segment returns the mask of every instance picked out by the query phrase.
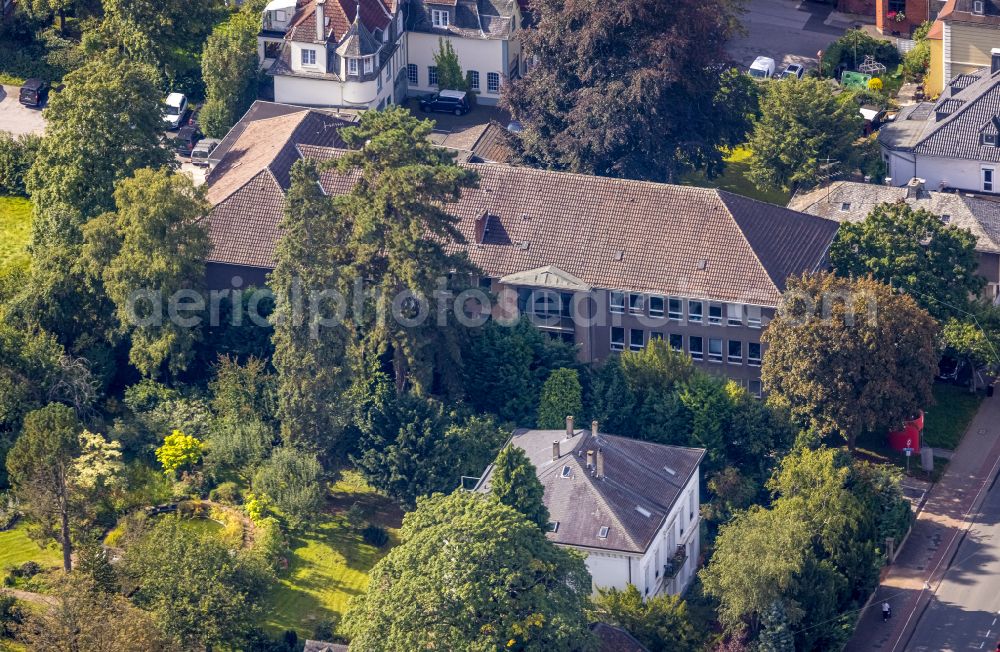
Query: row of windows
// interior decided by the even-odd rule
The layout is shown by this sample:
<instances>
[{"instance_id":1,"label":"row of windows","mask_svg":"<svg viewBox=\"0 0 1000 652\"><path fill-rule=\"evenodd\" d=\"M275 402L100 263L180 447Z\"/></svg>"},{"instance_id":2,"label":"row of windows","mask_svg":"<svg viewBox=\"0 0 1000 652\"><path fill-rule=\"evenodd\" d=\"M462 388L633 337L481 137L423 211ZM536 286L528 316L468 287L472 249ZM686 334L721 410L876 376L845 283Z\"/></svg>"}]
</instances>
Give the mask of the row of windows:
<instances>
[{"instance_id":1,"label":"row of windows","mask_svg":"<svg viewBox=\"0 0 1000 652\"><path fill-rule=\"evenodd\" d=\"M490 72L486 74L487 80L487 91L490 93L498 93L500 88L500 74L496 72ZM407 78L410 85L415 86L419 86L419 67L415 64L407 64ZM469 70L466 74L469 84L471 90L476 91L481 90L480 81L481 80L479 71L473 70ZM437 66L428 66L428 86L437 86L438 83Z\"/></svg>"},{"instance_id":2,"label":"row of windows","mask_svg":"<svg viewBox=\"0 0 1000 652\"><path fill-rule=\"evenodd\" d=\"M744 341L732 339L725 341L721 338L707 338L691 335L688 339L687 353L695 360L700 361L706 358L705 340L707 339L707 359L711 362L722 362L724 357L729 364L744 364ZM628 329L628 349L632 351L642 350L647 343L646 331L639 329ZM610 332L611 351L624 351L626 346L626 329L622 327L611 327ZM761 363L761 344L757 342L747 342L745 363L750 366L759 367ZM684 351L684 335L669 332L666 336L668 346L675 351ZM648 341L664 340L664 333L654 331L648 333Z\"/></svg>"},{"instance_id":3,"label":"row of windows","mask_svg":"<svg viewBox=\"0 0 1000 652\"><path fill-rule=\"evenodd\" d=\"M609 308L611 313L624 314L627 306L629 314L646 315L653 317L666 317L671 320L680 321L684 319L684 298L670 297L613 291L610 294ZM737 326L746 325L753 328L759 328L762 324L762 315L761 308L757 306L730 303L725 305L725 320L730 325ZM707 321L705 313L705 302L700 300L687 300L687 319L688 323L722 325L724 309L721 303L708 303Z\"/></svg>"},{"instance_id":4,"label":"row of windows","mask_svg":"<svg viewBox=\"0 0 1000 652\"><path fill-rule=\"evenodd\" d=\"M359 75L359 68L363 68L364 74L370 74L374 71L375 59L374 55L363 59L351 58L346 58L347 74L355 76ZM316 57L317 53L315 49L307 48L301 49L301 64L304 66L315 66L317 61Z\"/></svg>"}]
</instances>

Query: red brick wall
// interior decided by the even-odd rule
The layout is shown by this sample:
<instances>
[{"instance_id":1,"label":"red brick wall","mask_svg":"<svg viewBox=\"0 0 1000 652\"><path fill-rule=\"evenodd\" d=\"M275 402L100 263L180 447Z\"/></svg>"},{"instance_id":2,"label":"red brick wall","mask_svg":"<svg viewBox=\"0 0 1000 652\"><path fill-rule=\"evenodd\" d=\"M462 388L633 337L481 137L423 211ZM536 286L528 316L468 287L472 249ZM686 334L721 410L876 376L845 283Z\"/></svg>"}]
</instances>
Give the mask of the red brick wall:
<instances>
[{"instance_id":1,"label":"red brick wall","mask_svg":"<svg viewBox=\"0 0 1000 652\"><path fill-rule=\"evenodd\" d=\"M876 0L875 16L876 20L876 26L879 32L887 35L894 34L907 38L915 28L928 19L928 0L906 0L904 12L905 19L901 21L890 20L887 15L889 11L889 0Z\"/></svg>"}]
</instances>

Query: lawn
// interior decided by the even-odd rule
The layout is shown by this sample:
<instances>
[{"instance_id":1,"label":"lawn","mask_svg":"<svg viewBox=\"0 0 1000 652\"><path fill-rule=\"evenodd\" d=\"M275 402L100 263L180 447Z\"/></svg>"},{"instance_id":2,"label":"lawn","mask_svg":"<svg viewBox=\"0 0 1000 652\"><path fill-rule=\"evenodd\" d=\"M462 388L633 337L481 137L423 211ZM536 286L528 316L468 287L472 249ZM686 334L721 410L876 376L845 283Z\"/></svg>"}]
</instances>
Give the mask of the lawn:
<instances>
[{"instance_id":1,"label":"lawn","mask_svg":"<svg viewBox=\"0 0 1000 652\"><path fill-rule=\"evenodd\" d=\"M717 188L777 205L784 206L789 202L790 194L778 191L762 191L757 189L747 178L752 151L739 146L725 157L726 165L724 173L714 179L707 179L703 172L696 172L685 175L679 182L683 185Z\"/></svg>"},{"instance_id":2,"label":"lawn","mask_svg":"<svg viewBox=\"0 0 1000 652\"><path fill-rule=\"evenodd\" d=\"M5 574L8 569L18 566L28 561L35 561L43 567L61 567L62 557L60 550L53 544L44 549L40 548L37 543L28 537L26 524L22 521L12 529L0 532L0 574Z\"/></svg>"},{"instance_id":3,"label":"lawn","mask_svg":"<svg viewBox=\"0 0 1000 652\"><path fill-rule=\"evenodd\" d=\"M12 264L17 264L28 260L26 246L28 242L30 231L31 205L27 199L19 197L0 196L0 271Z\"/></svg>"},{"instance_id":4,"label":"lawn","mask_svg":"<svg viewBox=\"0 0 1000 652\"><path fill-rule=\"evenodd\" d=\"M966 387L936 382L933 388L935 404L925 410L924 444L935 448L956 449L966 429L976 413L983 398L981 394L971 394Z\"/></svg>"},{"instance_id":5,"label":"lawn","mask_svg":"<svg viewBox=\"0 0 1000 652\"><path fill-rule=\"evenodd\" d=\"M341 480L332 486L328 509L305 531L290 535L291 551L288 570L280 572L278 585L273 589L265 606L265 627L275 633L294 628L301 637L311 637L317 624L344 616L350 598L365 591L368 572L397 539L397 531L402 514L392 502L376 493L353 472L345 472ZM368 520L389 530L392 542L381 549L364 543L359 532L348 523L344 513L356 502L360 504Z\"/></svg>"}]
</instances>

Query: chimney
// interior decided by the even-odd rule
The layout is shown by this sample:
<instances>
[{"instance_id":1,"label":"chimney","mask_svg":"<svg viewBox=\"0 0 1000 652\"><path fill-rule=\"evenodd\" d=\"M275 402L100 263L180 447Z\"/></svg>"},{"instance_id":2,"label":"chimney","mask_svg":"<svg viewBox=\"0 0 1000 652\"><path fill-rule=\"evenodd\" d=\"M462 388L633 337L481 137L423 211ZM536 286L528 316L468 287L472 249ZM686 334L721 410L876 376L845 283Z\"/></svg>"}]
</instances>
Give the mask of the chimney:
<instances>
[{"instance_id":1,"label":"chimney","mask_svg":"<svg viewBox=\"0 0 1000 652\"><path fill-rule=\"evenodd\" d=\"M917 199L924 188L925 180L913 176L908 182L906 188L906 199Z\"/></svg>"},{"instance_id":2,"label":"chimney","mask_svg":"<svg viewBox=\"0 0 1000 652\"><path fill-rule=\"evenodd\" d=\"M326 41L325 8L325 0L316 0L315 16L316 22L316 37L317 41L322 42Z\"/></svg>"},{"instance_id":3,"label":"chimney","mask_svg":"<svg viewBox=\"0 0 1000 652\"><path fill-rule=\"evenodd\" d=\"M596 477L602 479L604 478L604 457L602 448L598 448L596 455Z\"/></svg>"},{"instance_id":4,"label":"chimney","mask_svg":"<svg viewBox=\"0 0 1000 652\"><path fill-rule=\"evenodd\" d=\"M559 441L552 441L552 461L557 461L561 454Z\"/></svg>"},{"instance_id":5,"label":"chimney","mask_svg":"<svg viewBox=\"0 0 1000 652\"><path fill-rule=\"evenodd\" d=\"M592 470L595 466L595 450L587 450L587 468Z\"/></svg>"},{"instance_id":6,"label":"chimney","mask_svg":"<svg viewBox=\"0 0 1000 652\"><path fill-rule=\"evenodd\" d=\"M571 414L566 417L566 438L573 438L574 426L574 418Z\"/></svg>"},{"instance_id":7,"label":"chimney","mask_svg":"<svg viewBox=\"0 0 1000 652\"><path fill-rule=\"evenodd\" d=\"M1000 48L992 48L991 51L991 74L994 74L1000 71Z\"/></svg>"},{"instance_id":8,"label":"chimney","mask_svg":"<svg viewBox=\"0 0 1000 652\"><path fill-rule=\"evenodd\" d=\"M591 426L591 432L594 437L597 437L598 433L598 422L597 420L593 420Z\"/></svg>"}]
</instances>

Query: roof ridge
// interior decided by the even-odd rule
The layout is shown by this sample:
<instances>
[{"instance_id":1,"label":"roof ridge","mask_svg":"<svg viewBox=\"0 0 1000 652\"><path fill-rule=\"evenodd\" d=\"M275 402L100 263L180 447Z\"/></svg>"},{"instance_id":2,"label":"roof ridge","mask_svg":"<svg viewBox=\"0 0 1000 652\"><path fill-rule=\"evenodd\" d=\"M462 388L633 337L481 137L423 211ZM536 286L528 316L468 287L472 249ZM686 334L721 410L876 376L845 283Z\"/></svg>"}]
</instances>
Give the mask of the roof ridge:
<instances>
[{"instance_id":1,"label":"roof ridge","mask_svg":"<svg viewBox=\"0 0 1000 652\"><path fill-rule=\"evenodd\" d=\"M704 194L718 194L718 189L712 188L704 188L697 186L648 180L641 180L606 176L561 170L535 168L527 166L516 166L508 164L488 162L469 163L469 165L503 169L509 169L532 174L541 174L546 175L553 174L590 180L596 179L631 186L648 187L646 186L657 187L682 188L686 190L700 192ZM771 206L777 205L764 203Z\"/></svg>"}]
</instances>

